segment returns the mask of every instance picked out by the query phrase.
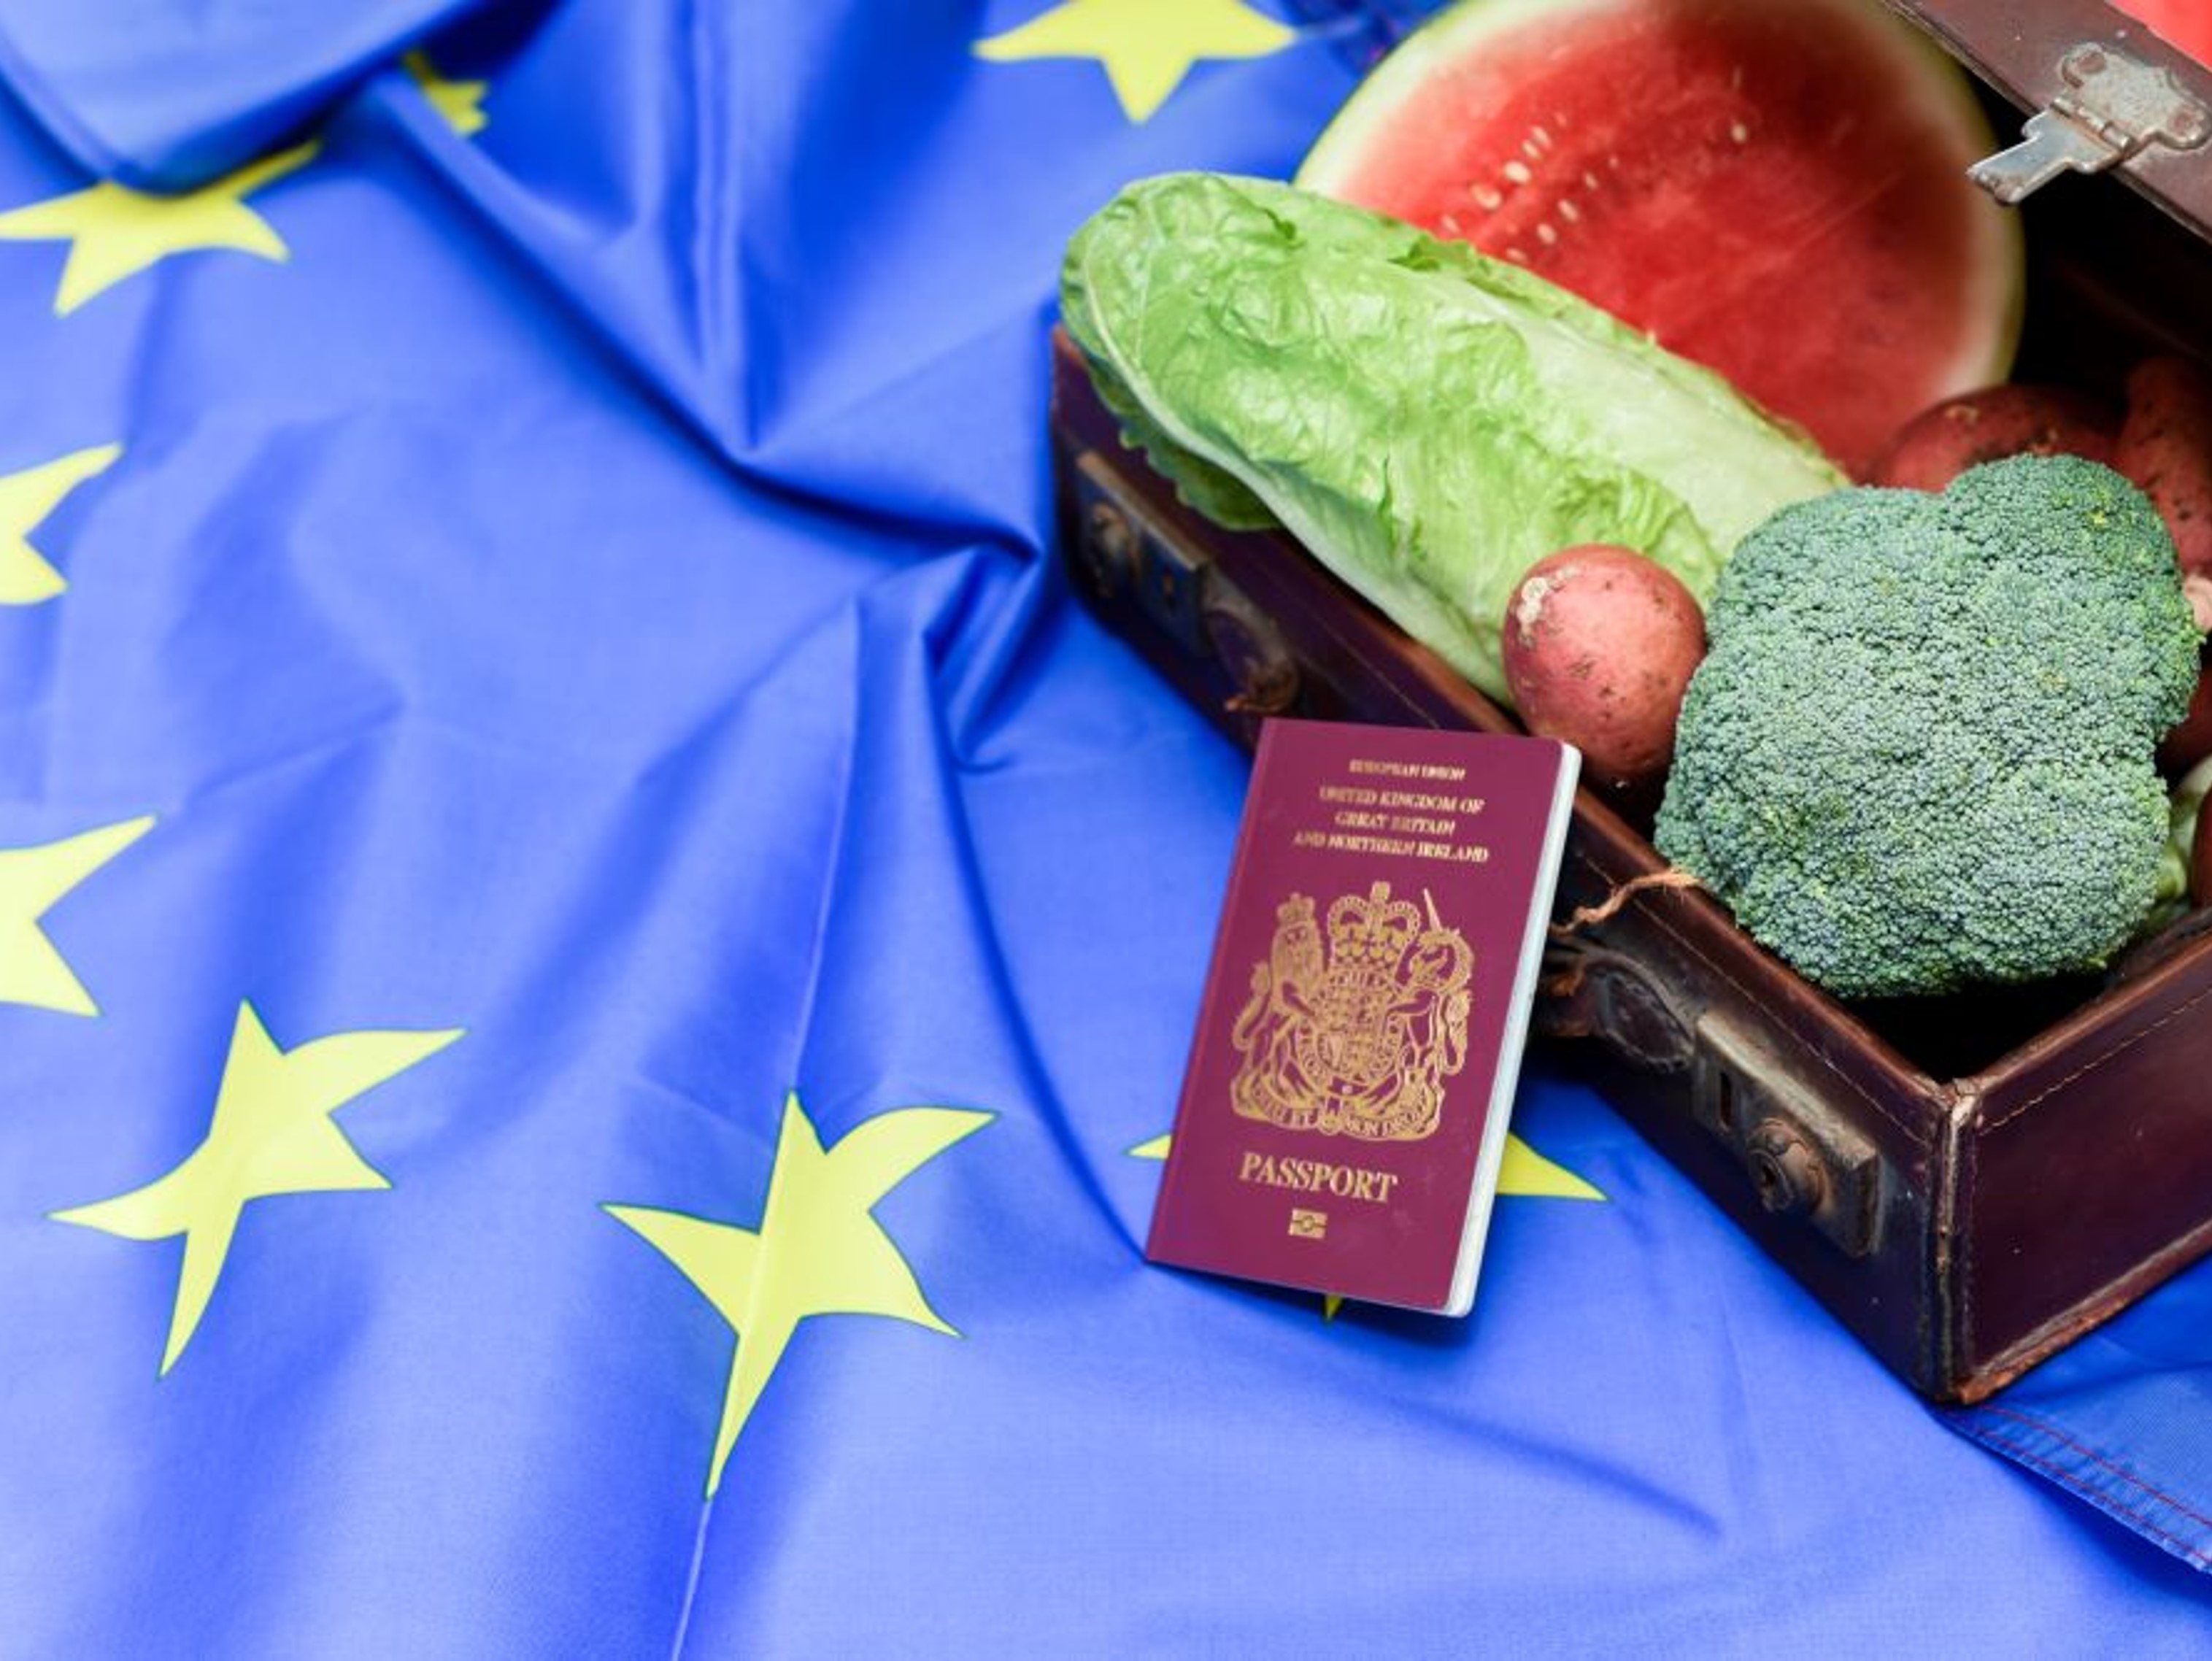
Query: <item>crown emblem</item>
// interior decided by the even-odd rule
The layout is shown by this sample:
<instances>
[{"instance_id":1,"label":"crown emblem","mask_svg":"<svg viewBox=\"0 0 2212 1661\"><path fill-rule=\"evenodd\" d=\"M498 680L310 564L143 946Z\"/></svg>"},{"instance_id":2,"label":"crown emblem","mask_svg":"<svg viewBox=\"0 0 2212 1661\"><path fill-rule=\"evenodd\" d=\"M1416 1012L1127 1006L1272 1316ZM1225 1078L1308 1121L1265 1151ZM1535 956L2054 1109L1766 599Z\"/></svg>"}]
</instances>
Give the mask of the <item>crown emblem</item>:
<instances>
[{"instance_id":1,"label":"crown emblem","mask_svg":"<svg viewBox=\"0 0 2212 1661\"><path fill-rule=\"evenodd\" d=\"M1459 931L1446 925L1425 891L1425 913L1407 900L1393 900L1388 882L1376 882L1364 896L1345 894L1328 906L1324 933L1311 898L1293 892L1278 910L1278 927L1267 957L1255 965L1249 997L1231 1032L1242 1064L1230 1087L1237 1113L1287 1129L1376 1141L1415 1141L1431 1135L1439 1123L1444 1082L1464 1066L1474 953Z\"/></svg>"}]
</instances>

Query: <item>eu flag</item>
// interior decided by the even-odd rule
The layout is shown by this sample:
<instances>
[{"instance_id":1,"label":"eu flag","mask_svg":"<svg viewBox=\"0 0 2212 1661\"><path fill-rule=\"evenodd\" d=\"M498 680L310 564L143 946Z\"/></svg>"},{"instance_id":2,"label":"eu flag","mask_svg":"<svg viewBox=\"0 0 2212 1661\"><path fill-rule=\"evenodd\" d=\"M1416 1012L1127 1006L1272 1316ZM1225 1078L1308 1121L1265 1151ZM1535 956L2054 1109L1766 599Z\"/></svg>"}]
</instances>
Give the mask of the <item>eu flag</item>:
<instances>
[{"instance_id":1,"label":"eu flag","mask_svg":"<svg viewBox=\"0 0 2212 1661\"><path fill-rule=\"evenodd\" d=\"M1449 1324L1148 1269L1142 1239L1235 826L1244 764L1071 604L1054 560L1043 422L1047 329L1060 246L1124 180L1176 166L1284 174L1411 8L1344 0L820 0L807 5L25 0L0 26L0 1652L47 1656L2087 1652L2201 1653L2212 1624L2188 1565L1945 1428L1551 1061L1530 1070L1476 1315Z\"/></svg>"}]
</instances>

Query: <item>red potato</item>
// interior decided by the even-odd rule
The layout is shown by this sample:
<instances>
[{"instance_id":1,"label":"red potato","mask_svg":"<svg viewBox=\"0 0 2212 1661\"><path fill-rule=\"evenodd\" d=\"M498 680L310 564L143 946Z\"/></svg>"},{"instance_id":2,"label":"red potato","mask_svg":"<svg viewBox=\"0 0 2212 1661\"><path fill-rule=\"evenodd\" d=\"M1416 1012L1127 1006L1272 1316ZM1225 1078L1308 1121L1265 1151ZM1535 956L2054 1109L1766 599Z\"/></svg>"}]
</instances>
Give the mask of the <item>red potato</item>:
<instances>
[{"instance_id":1,"label":"red potato","mask_svg":"<svg viewBox=\"0 0 2212 1661\"><path fill-rule=\"evenodd\" d=\"M2212 752L2212 666L2200 671L2200 678L2184 719L2166 733L2157 749L2157 760L2161 769L2171 776L2178 776Z\"/></svg>"},{"instance_id":2,"label":"red potato","mask_svg":"<svg viewBox=\"0 0 2212 1661\"><path fill-rule=\"evenodd\" d=\"M2151 498L2167 523L2184 572L2212 574L2212 376L2194 362L2174 357L2156 357L2138 363L2128 378L2129 408L2113 453L2112 465Z\"/></svg>"},{"instance_id":3,"label":"red potato","mask_svg":"<svg viewBox=\"0 0 2212 1661\"><path fill-rule=\"evenodd\" d=\"M2196 624L2200 633L2212 633L2212 576L2203 573L2184 570L2181 585L2184 594L2190 603Z\"/></svg>"},{"instance_id":4,"label":"red potato","mask_svg":"<svg viewBox=\"0 0 2212 1661\"><path fill-rule=\"evenodd\" d=\"M1871 484L1940 491L1967 467L2017 454L2071 454L2101 462L2111 462L2119 423L2113 412L2097 399L2069 389L2008 383L1964 393L1930 406L1899 429L1868 477Z\"/></svg>"},{"instance_id":5,"label":"red potato","mask_svg":"<svg viewBox=\"0 0 2212 1661\"><path fill-rule=\"evenodd\" d=\"M1504 668L1521 718L1532 733L1560 739L1582 751L1587 781L1621 791L1662 776L1672 757L1676 720L1685 691L1705 648L1703 614L1694 597L1674 575L1632 549L1592 544L1547 556L1526 573L1507 604L1503 641Z\"/></svg>"}]
</instances>

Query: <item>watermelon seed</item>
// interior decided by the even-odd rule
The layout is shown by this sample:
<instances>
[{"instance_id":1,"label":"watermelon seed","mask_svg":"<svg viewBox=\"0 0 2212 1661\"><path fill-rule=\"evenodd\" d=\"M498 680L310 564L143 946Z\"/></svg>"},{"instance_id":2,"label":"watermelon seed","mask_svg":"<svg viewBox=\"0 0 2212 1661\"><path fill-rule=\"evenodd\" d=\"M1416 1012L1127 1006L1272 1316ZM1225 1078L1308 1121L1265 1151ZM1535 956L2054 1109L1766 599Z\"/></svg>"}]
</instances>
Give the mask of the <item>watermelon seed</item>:
<instances>
[{"instance_id":1,"label":"watermelon seed","mask_svg":"<svg viewBox=\"0 0 2212 1661\"><path fill-rule=\"evenodd\" d=\"M1507 179L1516 185L1524 185L1529 182L1532 176L1528 168L1519 161L1509 161L1501 167L1501 172Z\"/></svg>"},{"instance_id":2,"label":"watermelon seed","mask_svg":"<svg viewBox=\"0 0 2212 1661\"><path fill-rule=\"evenodd\" d=\"M1522 153L1533 161L1541 160L1541 149L1533 137L1522 142L1521 147Z\"/></svg>"},{"instance_id":3,"label":"watermelon seed","mask_svg":"<svg viewBox=\"0 0 2212 1661\"><path fill-rule=\"evenodd\" d=\"M1506 248L1505 256L1510 260L1523 264L1528 263L1528 256L1525 251L1516 246Z\"/></svg>"},{"instance_id":4,"label":"watermelon seed","mask_svg":"<svg viewBox=\"0 0 2212 1661\"><path fill-rule=\"evenodd\" d=\"M1554 245L1558 239L1558 234L1552 225L1547 222L1538 224L1536 233L1540 241L1547 246Z\"/></svg>"},{"instance_id":5,"label":"watermelon seed","mask_svg":"<svg viewBox=\"0 0 2212 1661\"><path fill-rule=\"evenodd\" d=\"M1447 213L1442 216L1441 222L1443 228L1449 234L1455 236L1460 235L1462 232L1462 223L1455 215Z\"/></svg>"},{"instance_id":6,"label":"watermelon seed","mask_svg":"<svg viewBox=\"0 0 2212 1661\"><path fill-rule=\"evenodd\" d=\"M1570 125L1568 116L1564 113L1554 111L1553 123L1564 131Z\"/></svg>"},{"instance_id":7,"label":"watermelon seed","mask_svg":"<svg viewBox=\"0 0 2212 1661\"><path fill-rule=\"evenodd\" d=\"M1600 180L1594 172L1585 171L1582 176L1585 186L1594 192L1599 188Z\"/></svg>"},{"instance_id":8,"label":"watermelon seed","mask_svg":"<svg viewBox=\"0 0 2212 1661\"><path fill-rule=\"evenodd\" d=\"M1502 204L1503 196L1495 189L1485 185L1477 185L1472 187L1472 195L1478 204L1486 210L1495 210Z\"/></svg>"},{"instance_id":9,"label":"watermelon seed","mask_svg":"<svg viewBox=\"0 0 2212 1661\"><path fill-rule=\"evenodd\" d=\"M1740 145L1747 142L1749 132L1747 127L1740 121L1730 124L1729 135L1732 141Z\"/></svg>"},{"instance_id":10,"label":"watermelon seed","mask_svg":"<svg viewBox=\"0 0 2212 1661\"><path fill-rule=\"evenodd\" d=\"M1571 199L1562 199L1558 205L1558 210L1561 217L1570 224L1577 222L1581 216L1580 211Z\"/></svg>"}]
</instances>

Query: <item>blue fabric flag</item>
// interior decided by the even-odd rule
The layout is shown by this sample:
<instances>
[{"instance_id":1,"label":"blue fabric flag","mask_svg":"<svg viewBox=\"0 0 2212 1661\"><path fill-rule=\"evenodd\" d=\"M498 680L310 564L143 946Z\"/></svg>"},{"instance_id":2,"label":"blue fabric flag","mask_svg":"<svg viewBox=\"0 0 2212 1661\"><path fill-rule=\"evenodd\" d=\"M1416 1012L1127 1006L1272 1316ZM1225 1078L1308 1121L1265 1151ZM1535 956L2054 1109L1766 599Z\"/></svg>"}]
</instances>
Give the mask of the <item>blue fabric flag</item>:
<instances>
[{"instance_id":1,"label":"blue fabric flag","mask_svg":"<svg viewBox=\"0 0 2212 1661\"><path fill-rule=\"evenodd\" d=\"M2202 1579L2165 1551L1949 1433L1554 1062L1531 1067L1475 1315L1447 1323L1149 1269L1139 1255L1243 788L1244 762L1073 605L1054 562L1042 411L1051 293L1065 237L1125 179L1175 166L1286 172L1400 9L1151 0L689 8L603 0L479 14L417 46L450 8L386 0L330 22L183 1L13 10L0 171L0 1653L50 1655L1668 1653L2203 1653L2212 1631ZM2178 1538L2202 1456L2152 1401L2204 1329L2185 1283L2077 1354L2118 1359L2019 1413L2063 1438L2095 1410ZM62 146L89 131L149 177L250 131L277 145L174 199L86 175Z\"/></svg>"},{"instance_id":2,"label":"blue fabric flag","mask_svg":"<svg viewBox=\"0 0 2212 1661\"><path fill-rule=\"evenodd\" d=\"M2206 1433L2212 1422L2212 1264L2200 1265L2054 1358L1989 1402L1949 1415L1955 1427L1978 1441L2076 1494L2199 1570L2212 1571L2212 1453Z\"/></svg>"},{"instance_id":3,"label":"blue fabric flag","mask_svg":"<svg viewBox=\"0 0 2212 1661\"><path fill-rule=\"evenodd\" d=\"M199 186L290 138L322 108L434 29L480 7L484 0L386 0L343 8L273 6L265 0L204 0L195 4L148 3L148 0L15 0L0 17L0 64L11 88L82 167L134 186L175 192Z\"/></svg>"}]
</instances>

